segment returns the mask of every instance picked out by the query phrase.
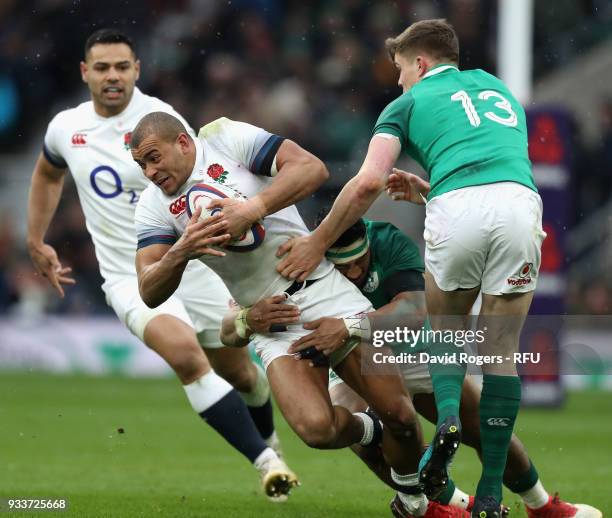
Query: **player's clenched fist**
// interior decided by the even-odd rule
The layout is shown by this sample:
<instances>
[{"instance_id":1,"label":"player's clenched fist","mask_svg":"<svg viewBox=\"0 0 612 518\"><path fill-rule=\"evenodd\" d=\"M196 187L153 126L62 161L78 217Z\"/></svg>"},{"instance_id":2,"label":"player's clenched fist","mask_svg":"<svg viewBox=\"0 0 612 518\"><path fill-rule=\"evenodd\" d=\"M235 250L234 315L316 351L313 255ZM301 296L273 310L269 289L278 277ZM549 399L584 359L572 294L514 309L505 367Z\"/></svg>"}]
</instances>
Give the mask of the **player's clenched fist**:
<instances>
[{"instance_id":1,"label":"player's clenched fist","mask_svg":"<svg viewBox=\"0 0 612 518\"><path fill-rule=\"evenodd\" d=\"M227 221L224 220L223 213L219 213L206 219L200 220L202 209L199 206L192 216L182 235L173 247L174 251L179 253L185 260L195 259L205 254L222 257L226 255L223 251L212 248L214 246L221 246L227 242L231 237L227 230Z\"/></svg>"}]
</instances>

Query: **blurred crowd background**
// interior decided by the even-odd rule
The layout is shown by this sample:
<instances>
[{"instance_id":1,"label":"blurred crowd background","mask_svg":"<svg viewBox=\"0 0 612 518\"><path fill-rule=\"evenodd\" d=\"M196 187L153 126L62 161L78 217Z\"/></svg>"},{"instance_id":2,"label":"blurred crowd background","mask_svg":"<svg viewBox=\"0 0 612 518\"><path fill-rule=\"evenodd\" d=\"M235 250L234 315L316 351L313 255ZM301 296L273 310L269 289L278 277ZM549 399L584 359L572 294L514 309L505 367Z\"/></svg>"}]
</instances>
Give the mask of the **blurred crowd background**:
<instances>
[{"instance_id":1,"label":"blurred crowd background","mask_svg":"<svg viewBox=\"0 0 612 518\"><path fill-rule=\"evenodd\" d=\"M68 178L63 200L48 237L63 261L73 267L78 282L61 301L32 270L24 243L25 201L29 176L40 148L47 123L55 113L89 98L78 69L86 37L97 28L112 26L123 29L133 38L143 67L139 88L172 104L195 128L222 115L255 124L295 140L327 162L333 176L328 189L319 194L319 201L330 203L336 190L356 169L364 155L374 121L384 106L399 94L396 71L384 51L383 42L420 18L445 17L454 24L461 42L461 66L496 72L497 12L494 0L408 0L398 1L330 0L309 2L272 0L131 0L95 2L91 0L1 0L0 5L0 198L0 313L34 314L38 311L87 314L108 312L101 291L97 263L74 188ZM533 62L535 83L560 72L601 45L609 45L612 37L612 2L608 0L535 1ZM579 117L575 121L572 138L572 227L581 228L593 220L606 225L599 245L605 248L610 230L612 171L612 85L608 95L596 100L598 108L590 116L597 129L586 139ZM567 300L569 313L609 314L612 304L612 278L604 265L608 254L597 250L588 260L604 262L597 267L569 270Z\"/></svg>"}]
</instances>

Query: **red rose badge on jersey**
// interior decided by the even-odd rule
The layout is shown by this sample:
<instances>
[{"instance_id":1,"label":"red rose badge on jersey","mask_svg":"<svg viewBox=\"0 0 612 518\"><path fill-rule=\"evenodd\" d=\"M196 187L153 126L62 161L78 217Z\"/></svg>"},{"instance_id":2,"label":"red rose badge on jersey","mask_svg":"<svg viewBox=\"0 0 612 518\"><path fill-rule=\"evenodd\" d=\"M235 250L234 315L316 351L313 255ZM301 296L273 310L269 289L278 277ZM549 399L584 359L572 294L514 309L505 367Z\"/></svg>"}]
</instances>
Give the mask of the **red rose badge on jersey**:
<instances>
[{"instance_id":1,"label":"red rose badge on jersey","mask_svg":"<svg viewBox=\"0 0 612 518\"><path fill-rule=\"evenodd\" d=\"M129 133L124 134L124 148L129 151L131 142L132 132L127 132Z\"/></svg>"},{"instance_id":2,"label":"red rose badge on jersey","mask_svg":"<svg viewBox=\"0 0 612 518\"><path fill-rule=\"evenodd\" d=\"M211 165L210 165L207 171L208 176L212 178L215 181L222 184L225 183L225 180L228 173L224 169L222 165L216 163Z\"/></svg>"}]
</instances>

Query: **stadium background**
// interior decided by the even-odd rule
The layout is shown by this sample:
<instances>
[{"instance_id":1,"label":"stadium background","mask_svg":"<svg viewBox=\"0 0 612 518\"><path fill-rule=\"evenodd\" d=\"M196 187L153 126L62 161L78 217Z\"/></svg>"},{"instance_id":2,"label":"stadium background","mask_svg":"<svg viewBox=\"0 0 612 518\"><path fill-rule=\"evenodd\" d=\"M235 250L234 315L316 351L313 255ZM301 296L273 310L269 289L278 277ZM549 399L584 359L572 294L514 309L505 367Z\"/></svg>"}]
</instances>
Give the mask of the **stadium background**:
<instances>
[{"instance_id":1,"label":"stadium background","mask_svg":"<svg viewBox=\"0 0 612 518\"><path fill-rule=\"evenodd\" d=\"M460 0L381 2L358 0L315 1L233 0L118 1L4 0L0 3L0 302L0 438L7 468L0 476L0 497L66 495L92 515L120 515L118 501L125 498L125 516L200 512L203 497L211 514L249 509L246 515L282 513L253 498L255 479L228 448L207 448L220 443L194 421L168 369L120 326L104 302L95 255L70 178L47 239L74 270L78 283L60 300L33 271L24 244L28 182L48 122L55 113L89 98L78 71L84 39L97 27L120 27L134 39L142 66L139 88L172 104L195 128L221 115L256 124L293 139L325 160L332 174L326 188L300 206L307 223L312 223L319 207L330 204L339 187L356 171L365 152L373 122L383 107L399 94L395 71L381 43L414 20L442 16L453 22L461 41L461 67L498 72L499 4L491 0ZM543 254L543 280L534 312L557 315L582 315L567 332L584 347L571 349L572 360L585 374L572 376L548 376L540 381L549 388L534 399L559 407L556 411L529 410L521 423L528 447L557 487L595 504L612 472L600 460L612 457L609 445L599 453L597 439L610 434L612 406L605 391L612 389L612 276L609 271L612 255L612 2L608 0L533 0L533 89L525 104L529 114L531 159L544 199L548 237ZM287 514L304 516L365 515L383 511L387 492L345 453L309 453L283 428L289 456L306 482ZM421 244L423 209L401 207L381 198L369 216L393 222ZM323 484L320 479L332 465L356 483ZM476 467L470 453L458 468L466 487L475 480ZM250 490L235 493L234 482L242 481ZM612 511L612 500L599 500L603 511ZM156 497L145 497L152 486L161 487ZM191 458L194 447L201 454L201 463ZM208 480L210 465L215 468L215 481ZM543 420L557 432L541 430ZM142 477L134 482L134 465ZM334 494L332 508L323 503ZM560 350L560 364L569 352ZM194 483L193 472L203 479ZM564 387L572 388L566 400Z\"/></svg>"}]
</instances>

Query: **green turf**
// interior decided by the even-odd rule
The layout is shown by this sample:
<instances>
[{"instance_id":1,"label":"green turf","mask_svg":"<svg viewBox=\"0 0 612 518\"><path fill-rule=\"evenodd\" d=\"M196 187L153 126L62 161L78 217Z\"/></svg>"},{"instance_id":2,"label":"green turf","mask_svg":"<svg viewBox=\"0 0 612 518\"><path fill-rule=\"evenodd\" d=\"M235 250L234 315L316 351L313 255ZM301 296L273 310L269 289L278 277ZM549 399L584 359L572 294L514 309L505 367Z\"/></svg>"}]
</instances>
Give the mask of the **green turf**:
<instances>
[{"instance_id":1,"label":"green turf","mask_svg":"<svg viewBox=\"0 0 612 518\"><path fill-rule=\"evenodd\" d=\"M172 379L144 380L117 378L55 377L44 374L0 374L0 497L63 497L69 500L68 512L0 513L4 516L62 516L121 517L125 516L322 517L344 516L357 517L389 516L388 503L392 495L347 451L326 452L310 450L301 443L278 418L278 426L288 461L301 477L302 485L286 504L274 505L259 494L257 474L240 455L234 452L193 414L177 381ZM560 491L564 499L591 503L605 512L612 510L611 465L612 406L609 394L592 392L571 395L563 411L522 410L517 424L519 435L526 444L549 492ZM455 461L453 473L459 487L472 493L480 471L474 453L463 447ZM505 501L514 505L517 499L506 492ZM513 517L525 517L523 510L514 510ZM425 436L429 438L432 428L426 427Z\"/></svg>"}]
</instances>

